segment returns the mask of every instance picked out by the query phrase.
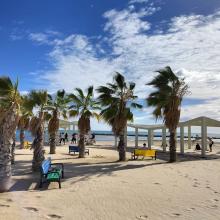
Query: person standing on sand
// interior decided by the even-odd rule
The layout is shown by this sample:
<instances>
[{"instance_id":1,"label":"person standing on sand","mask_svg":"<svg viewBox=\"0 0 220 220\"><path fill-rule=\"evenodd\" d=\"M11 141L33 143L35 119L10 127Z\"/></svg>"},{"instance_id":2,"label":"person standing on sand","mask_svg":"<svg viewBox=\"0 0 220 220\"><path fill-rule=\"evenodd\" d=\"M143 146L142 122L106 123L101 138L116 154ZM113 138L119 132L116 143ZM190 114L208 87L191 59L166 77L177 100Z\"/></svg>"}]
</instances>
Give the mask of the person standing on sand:
<instances>
[{"instance_id":1,"label":"person standing on sand","mask_svg":"<svg viewBox=\"0 0 220 220\"><path fill-rule=\"evenodd\" d=\"M75 132L73 135L72 133L72 138L71 142L72 144L76 144L76 139L77 141L76 134Z\"/></svg>"},{"instance_id":2,"label":"person standing on sand","mask_svg":"<svg viewBox=\"0 0 220 220\"><path fill-rule=\"evenodd\" d=\"M211 153L212 151L212 147L214 143L212 139L210 137L209 139L209 148Z\"/></svg>"}]
</instances>

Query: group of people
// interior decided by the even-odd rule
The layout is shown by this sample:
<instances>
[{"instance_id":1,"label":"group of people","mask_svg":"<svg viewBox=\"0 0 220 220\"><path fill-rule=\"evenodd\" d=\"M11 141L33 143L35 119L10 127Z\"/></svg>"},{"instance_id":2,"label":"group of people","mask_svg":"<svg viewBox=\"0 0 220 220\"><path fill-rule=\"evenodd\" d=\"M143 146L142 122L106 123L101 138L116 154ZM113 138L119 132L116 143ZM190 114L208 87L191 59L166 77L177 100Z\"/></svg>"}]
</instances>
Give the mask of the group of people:
<instances>
[{"instance_id":1,"label":"group of people","mask_svg":"<svg viewBox=\"0 0 220 220\"><path fill-rule=\"evenodd\" d=\"M65 146L66 142L70 141L69 140L69 136L67 132L63 133L65 132L61 132L59 138L59 143L62 144L62 142ZM85 142L87 144L92 144L90 143L94 144L95 142L95 134L93 133L91 134L89 134L88 137L86 135ZM72 136L71 140L71 144L76 144L78 139L78 137L77 133L73 133Z\"/></svg>"},{"instance_id":2,"label":"group of people","mask_svg":"<svg viewBox=\"0 0 220 220\"><path fill-rule=\"evenodd\" d=\"M68 143L68 133L66 132L67 133L61 132L59 138L59 142L61 145L63 141L64 146L67 141Z\"/></svg>"},{"instance_id":3,"label":"group of people","mask_svg":"<svg viewBox=\"0 0 220 220\"><path fill-rule=\"evenodd\" d=\"M209 151L212 152L212 148L214 143L212 139L210 138L208 138L209 142ZM199 143L197 141L196 147L195 145L195 150L201 150L201 147Z\"/></svg>"}]
</instances>

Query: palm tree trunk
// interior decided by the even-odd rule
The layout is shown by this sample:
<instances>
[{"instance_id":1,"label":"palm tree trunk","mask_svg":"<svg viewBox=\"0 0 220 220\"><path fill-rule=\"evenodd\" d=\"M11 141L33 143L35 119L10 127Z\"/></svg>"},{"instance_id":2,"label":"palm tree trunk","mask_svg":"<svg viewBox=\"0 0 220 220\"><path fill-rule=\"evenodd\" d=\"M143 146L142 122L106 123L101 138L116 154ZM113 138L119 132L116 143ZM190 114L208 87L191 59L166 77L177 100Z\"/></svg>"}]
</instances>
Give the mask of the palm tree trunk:
<instances>
[{"instance_id":1,"label":"palm tree trunk","mask_svg":"<svg viewBox=\"0 0 220 220\"><path fill-rule=\"evenodd\" d=\"M56 152L56 132L51 134L50 135L50 154L55 154Z\"/></svg>"},{"instance_id":2,"label":"palm tree trunk","mask_svg":"<svg viewBox=\"0 0 220 220\"><path fill-rule=\"evenodd\" d=\"M44 153L43 139L44 131L43 125L43 121L41 121L41 123L38 129L34 140L32 144L32 147L34 150L32 165L32 170L35 171L39 171L41 164L45 158L44 155L45 151Z\"/></svg>"},{"instance_id":3,"label":"palm tree trunk","mask_svg":"<svg viewBox=\"0 0 220 220\"><path fill-rule=\"evenodd\" d=\"M176 158L177 160L176 155L176 131L170 131L170 136L169 140L170 146L170 160L171 164L172 162L176 162Z\"/></svg>"},{"instance_id":4,"label":"palm tree trunk","mask_svg":"<svg viewBox=\"0 0 220 220\"><path fill-rule=\"evenodd\" d=\"M23 149L24 149L24 140L25 138L24 129L20 129L20 148Z\"/></svg>"},{"instance_id":5,"label":"palm tree trunk","mask_svg":"<svg viewBox=\"0 0 220 220\"><path fill-rule=\"evenodd\" d=\"M16 133L14 133L12 146L11 147L11 164L14 164L15 160L15 154L16 140Z\"/></svg>"},{"instance_id":6,"label":"palm tree trunk","mask_svg":"<svg viewBox=\"0 0 220 220\"><path fill-rule=\"evenodd\" d=\"M15 132L18 120L17 114L16 111L16 107L17 106L13 105L6 114L2 120L0 124L0 192L4 192L8 190L10 188L11 174L11 155L10 151L13 141L12 139Z\"/></svg>"},{"instance_id":7,"label":"palm tree trunk","mask_svg":"<svg viewBox=\"0 0 220 220\"><path fill-rule=\"evenodd\" d=\"M84 134L80 134L79 145L79 158L85 158L85 135Z\"/></svg>"},{"instance_id":8,"label":"palm tree trunk","mask_svg":"<svg viewBox=\"0 0 220 220\"><path fill-rule=\"evenodd\" d=\"M121 134L119 137L118 152L119 150L119 161L126 161L126 151L124 138L124 134Z\"/></svg>"}]
</instances>

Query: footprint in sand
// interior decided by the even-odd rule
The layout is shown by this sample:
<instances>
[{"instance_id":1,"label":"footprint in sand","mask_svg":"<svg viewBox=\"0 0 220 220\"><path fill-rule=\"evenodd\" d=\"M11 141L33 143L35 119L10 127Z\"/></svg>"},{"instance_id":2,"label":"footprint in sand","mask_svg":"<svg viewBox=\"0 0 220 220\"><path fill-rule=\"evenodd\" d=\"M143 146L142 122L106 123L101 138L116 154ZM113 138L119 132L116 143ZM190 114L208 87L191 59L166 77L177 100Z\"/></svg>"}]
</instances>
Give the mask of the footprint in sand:
<instances>
[{"instance_id":1,"label":"footprint in sand","mask_svg":"<svg viewBox=\"0 0 220 220\"><path fill-rule=\"evenodd\" d=\"M13 200L11 199L6 199L7 202L13 202Z\"/></svg>"},{"instance_id":2,"label":"footprint in sand","mask_svg":"<svg viewBox=\"0 0 220 220\"><path fill-rule=\"evenodd\" d=\"M185 210L189 211L194 211L196 209L194 208L189 208Z\"/></svg>"},{"instance_id":3,"label":"footprint in sand","mask_svg":"<svg viewBox=\"0 0 220 220\"><path fill-rule=\"evenodd\" d=\"M35 212L38 212L39 210L37 208L31 207L24 207L24 209Z\"/></svg>"},{"instance_id":4,"label":"footprint in sand","mask_svg":"<svg viewBox=\"0 0 220 220\"><path fill-rule=\"evenodd\" d=\"M129 182L123 181L120 182L123 183L127 184Z\"/></svg>"},{"instance_id":5,"label":"footprint in sand","mask_svg":"<svg viewBox=\"0 0 220 220\"><path fill-rule=\"evenodd\" d=\"M218 208L218 206L216 205L211 205L211 208Z\"/></svg>"},{"instance_id":6,"label":"footprint in sand","mask_svg":"<svg viewBox=\"0 0 220 220\"><path fill-rule=\"evenodd\" d=\"M1 204L0 203L0 207L11 207L9 205Z\"/></svg>"},{"instance_id":7,"label":"footprint in sand","mask_svg":"<svg viewBox=\"0 0 220 220\"><path fill-rule=\"evenodd\" d=\"M179 213L173 213L173 216L178 217L182 215Z\"/></svg>"},{"instance_id":8,"label":"footprint in sand","mask_svg":"<svg viewBox=\"0 0 220 220\"><path fill-rule=\"evenodd\" d=\"M61 219L63 217L55 214L51 214L47 216L50 218Z\"/></svg>"},{"instance_id":9,"label":"footprint in sand","mask_svg":"<svg viewBox=\"0 0 220 220\"><path fill-rule=\"evenodd\" d=\"M160 183L156 182L152 184L158 185L162 185Z\"/></svg>"},{"instance_id":10,"label":"footprint in sand","mask_svg":"<svg viewBox=\"0 0 220 220\"><path fill-rule=\"evenodd\" d=\"M135 217L138 219L147 219L149 217L146 215L142 216Z\"/></svg>"}]
</instances>

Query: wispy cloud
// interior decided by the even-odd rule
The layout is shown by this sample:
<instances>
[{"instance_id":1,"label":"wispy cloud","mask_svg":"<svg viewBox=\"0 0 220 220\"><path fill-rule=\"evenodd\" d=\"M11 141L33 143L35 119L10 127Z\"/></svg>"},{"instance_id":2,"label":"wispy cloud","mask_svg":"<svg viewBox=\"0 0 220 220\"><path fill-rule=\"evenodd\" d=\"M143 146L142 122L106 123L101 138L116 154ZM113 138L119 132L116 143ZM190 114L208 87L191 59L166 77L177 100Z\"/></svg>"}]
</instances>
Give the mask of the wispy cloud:
<instances>
[{"instance_id":1,"label":"wispy cloud","mask_svg":"<svg viewBox=\"0 0 220 220\"><path fill-rule=\"evenodd\" d=\"M129 3L129 4L140 3L148 3L149 0L130 0Z\"/></svg>"},{"instance_id":2,"label":"wispy cloud","mask_svg":"<svg viewBox=\"0 0 220 220\"><path fill-rule=\"evenodd\" d=\"M28 34L28 38L33 41L38 43L39 44L43 44L54 45L56 44L55 39L61 35L61 33L53 30L47 30L43 32L38 32L30 33Z\"/></svg>"}]
</instances>

